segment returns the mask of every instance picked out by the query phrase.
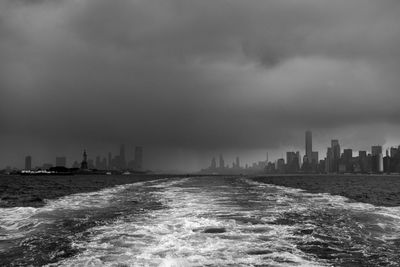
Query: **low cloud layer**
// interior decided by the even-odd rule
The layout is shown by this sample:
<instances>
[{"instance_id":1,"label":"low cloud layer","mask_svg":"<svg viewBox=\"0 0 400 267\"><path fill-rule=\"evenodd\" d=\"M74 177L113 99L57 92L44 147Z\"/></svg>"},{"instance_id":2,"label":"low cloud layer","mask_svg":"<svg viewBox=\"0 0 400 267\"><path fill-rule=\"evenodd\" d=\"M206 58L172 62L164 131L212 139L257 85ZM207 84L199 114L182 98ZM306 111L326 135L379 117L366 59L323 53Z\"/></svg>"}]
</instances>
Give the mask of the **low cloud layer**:
<instances>
[{"instance_id":1,"label":"low cloud layer","mask_svg":"<svg viewBox=\"0 0 400 267\"><path fill-rule=\"evenodd\" d=\"M208 0L201 1L189 0L58 0L24 1L7 0L0 3L0 121L1 164L22 162L22 156L29 153L44 159L51 158L58 153L70 155L84 147L89 147L97 154L121 143L141 144L149 149L148 160L150 167L170 165L174 168L193 169L201 166L209 155L217 151L233 151L249 155L254 151L266 150L277 151L289 148L303 148L304 130L313 129L321 150L331 138L340 138L348 146L367 149L372 142L384 144L400 140L393 132L400 127L400 47L400 1L338 0L275 0L270 1Z\"/></svg>"}]
</instances>

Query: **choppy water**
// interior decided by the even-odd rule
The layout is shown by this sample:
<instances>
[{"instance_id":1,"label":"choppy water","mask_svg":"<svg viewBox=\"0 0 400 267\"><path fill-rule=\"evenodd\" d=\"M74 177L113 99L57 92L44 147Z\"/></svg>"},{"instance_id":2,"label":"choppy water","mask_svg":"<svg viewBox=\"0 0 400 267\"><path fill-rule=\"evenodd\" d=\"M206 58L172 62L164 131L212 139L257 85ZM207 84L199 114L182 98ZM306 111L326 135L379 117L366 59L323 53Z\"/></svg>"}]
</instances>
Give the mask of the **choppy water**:
<instances>
[{"instance_id":1,"label":"choppy water","mask_svg":"<svg viewBox=\"0 0 400 267\"><path fill-rule=\"evenodd\" d=\"M324 194L312 194L299 190L257 183L243 178L205 177L201 178L167 179L119 186L91 193L70 195L56 200L50 200L44 208L25 207L0 209L0 266L46 265L51 266L380 266L398 266L400 262L400 207L379 207L368 204L349 202L346 198Z\"/></svg>"}]
</instances>

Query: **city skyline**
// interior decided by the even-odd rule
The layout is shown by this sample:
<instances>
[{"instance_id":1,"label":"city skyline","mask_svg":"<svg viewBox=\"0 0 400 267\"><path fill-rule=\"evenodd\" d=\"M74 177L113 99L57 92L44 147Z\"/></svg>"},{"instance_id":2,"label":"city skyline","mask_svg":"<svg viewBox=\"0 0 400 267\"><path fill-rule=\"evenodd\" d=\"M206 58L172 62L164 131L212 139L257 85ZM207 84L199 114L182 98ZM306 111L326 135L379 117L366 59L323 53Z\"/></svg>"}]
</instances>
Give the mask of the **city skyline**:
<instances>
[{"instance_id":1,"label":"city skyline","mask_svg":"<svg viewBox=\"0 0 400 267\"><path fill-rule=\"evenodd\" d=\"M371 145L369 150L366 149L357 151L352 148L341 147L339 139L331 139L330 145L326 149L325 156L319 156L319 152L314 150L312 145L313 141L312 131L308 130L305 133L305 140L303 152L303 157L301 151L286 151L286 157L277 158L273 161L269 161L268 152L266 160L262 160L241 166L239 156L237 156L231 165L225 163L223 154L219 154L219 159L218 166L215 157L211 158L211 163L208 168L204 168L199 172L213 174L233 174L278 173L400 173L400 145L385 148L381 145Z\"/></svg>"},{"instance_id":2,"label":"city skyline","mask_svg":"<svg viewBox=\"0 0 400 267\"><path fill-rule=\"evenodd\" d=\"M271 159L269 162L275 162L284 157L286 164L287 153L291 152L295 153L300 151L300 164L304 163L304 158L307 154L307 137L309 132L311 135L311 152L316 153L316 157L318 160L324 158L329 151L329 147L322 145L321 147L321 141L312 137L313 132L310 130L306 130L302 145L294 145L275 151L260 149L262 157L259 156L260 152L254 154L253 156L247 157L234 152L220 151L218 155L218 165L220 165L221 157L223 157L224 165L231 166L237 162L238 156L242 164L243 167L247 165L250 167L265 161L265 155ZM28 153L22 158L20 158L17 165L7 164L0 168L1 169L11 168L24 169L28 156L32 168L47 168L57 166L57 160L65 161L67 164L59 164L59 166L76 167L81 164L80 163L81 152L79 155L65 156L65 153L55 152L53 159L48 160L44 160L33 155L33 153ZM135 153L140 153L136 149L142 147L129 146L128 152L123 152L120 150L125 150L125 145L119 145L119 149L111 149L115 152L104 152L104 150L95 149L90 151L98 151L94 154L91 154L89 161L91 168L95 168L99 165L96 163L100 160L99 164L103 164L104 159L107 163L109 167L110 156L116 156L124 154L129 160L125 159L126 164L135 157ZM392 147L397 148L398 145L393 143L389 145L381 145L377 143L373 143L368 146L357 149L351 148L352 152L352 156L357 156L358 151L365 151L372 154L374 146L378 146L382 149L382 154L385 154L387 149L389 152ZM204 163L197 168L189 169L190 170L180 169L178 164L175 169L172 168L164 169L159 166L151 164L151 162L147 162L148 166L152 166L147 168L158 171L172 171L183 172L187 171L191 172L195 172L207 165L209 162L209 158L203 161ZM329 143L336 142L340 143L341 139L330 139ZM319 148L315 149L312 144L313 142L317 142ZM341 150L345 149L350 146L345 146ZM228 155L226 158L222 155ZM119 167L117 169L125 169Z\"/></svg>"},{"instance_id":3,"label":"city skyline","mask_svg":"<svg viewBox=\"0 0 400 267\"><path fill-rule=\"evenodd\" d=\"M81 158L73 158L68 161L68 157L64 156L56 156L54 161L48 161L44 162L36 159L31 155L25 156L24 167L16 167L8 166L4 169L14 169L29 170L48 169L54 167L59 167L77 169L86 169L109 170L127 170L144 171L143 147L139 146L133 146L125 152L125 145L121 144L117 153L108 152L106 156L98 155L92 155L88 157L87 149L82 149Z\"/></svg>"}]
</instances>

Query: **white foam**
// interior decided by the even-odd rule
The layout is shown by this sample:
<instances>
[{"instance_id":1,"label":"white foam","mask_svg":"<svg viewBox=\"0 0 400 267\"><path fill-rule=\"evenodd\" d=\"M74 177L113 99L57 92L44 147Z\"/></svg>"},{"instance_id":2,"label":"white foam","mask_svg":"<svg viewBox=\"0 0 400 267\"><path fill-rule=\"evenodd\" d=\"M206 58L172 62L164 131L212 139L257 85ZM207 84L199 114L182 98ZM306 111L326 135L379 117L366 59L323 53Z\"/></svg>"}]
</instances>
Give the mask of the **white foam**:
<instances>
[{"instance_id":1,"label":"white foam","mask_svg":"<svg viewBox=\"0 0 400 267\"><path fill-rule=\"evenodd\" d=\"M134 184L121 185L93 192L73 194L53 200L45 200L46 206L38 208L28 207L0 208L0 240L9 240L23 237L34 230L39 226L43 224L48 224L53 223L49 217L44 218L39 215L50 214L57 212L62 212L92 208L98 208L107 206L121 192L131 187L140 186L144 184L144 182L132 183Z\"/></svg>"},{"instance_id":2,"label":"white foam","mask_svg":"<svg viewBox=\"0 0 400 267\"><path fill-rule=\"evenodd\" d=\"M231 214L249 218L256 213L266 216L266 221L276 219L282 210L254 211L246 210L239 206L235 206L227 200L233 198L223 192L204 190L198 187L182 188L182 185L190 180L186 179L158 185L155 187L165 189L154 193L169 208L154 211L139 218L135 215L114 222L108 225L92 228L90 232L90 237L88 241L80 241L75 244L76 248L85 250L76 257L57 263L57 266L83 265L88 266L94 262L102 266L111 266L117 263L129 266L197 266L212 265L223 266L231 264L238 265L254 265L268 262L275 266L286 266L295 264L301 266L321 266L325 263L315 261L296 248L292 240L296 238L293 234L294 226L276 225L266 226L262 224L254 225L244 224L228 218L222 219L215 215ZM204 230L211 228L222 228L227 231L220 233L205 233Z\"/></svg>"}]
</instances>

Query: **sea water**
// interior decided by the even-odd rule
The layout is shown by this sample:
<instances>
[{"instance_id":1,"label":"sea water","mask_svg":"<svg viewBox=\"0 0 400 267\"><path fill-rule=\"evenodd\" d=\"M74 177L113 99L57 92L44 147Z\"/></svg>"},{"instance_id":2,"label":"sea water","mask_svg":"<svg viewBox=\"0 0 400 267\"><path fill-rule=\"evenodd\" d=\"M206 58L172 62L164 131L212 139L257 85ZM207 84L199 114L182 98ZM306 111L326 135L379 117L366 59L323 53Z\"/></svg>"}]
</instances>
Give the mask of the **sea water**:
<instances>
[{"instance_id":1,"label":"sea water","mask_svg":"<svg viewBox=\"0 0 400 267\"><path fill-rule=\"evenodd\" d=\"M175 178L121 185L95 192L75 194L48 201L42 208L20 207L0 209L0 266L7 266L212 266L398 266L400 262L400 207L380 207L369 204L353 202L343 197L327 194L311 194L301 190L259 183L246 178L232 177L192 177L188 178Z\"/></svg>"}]
</instances>

